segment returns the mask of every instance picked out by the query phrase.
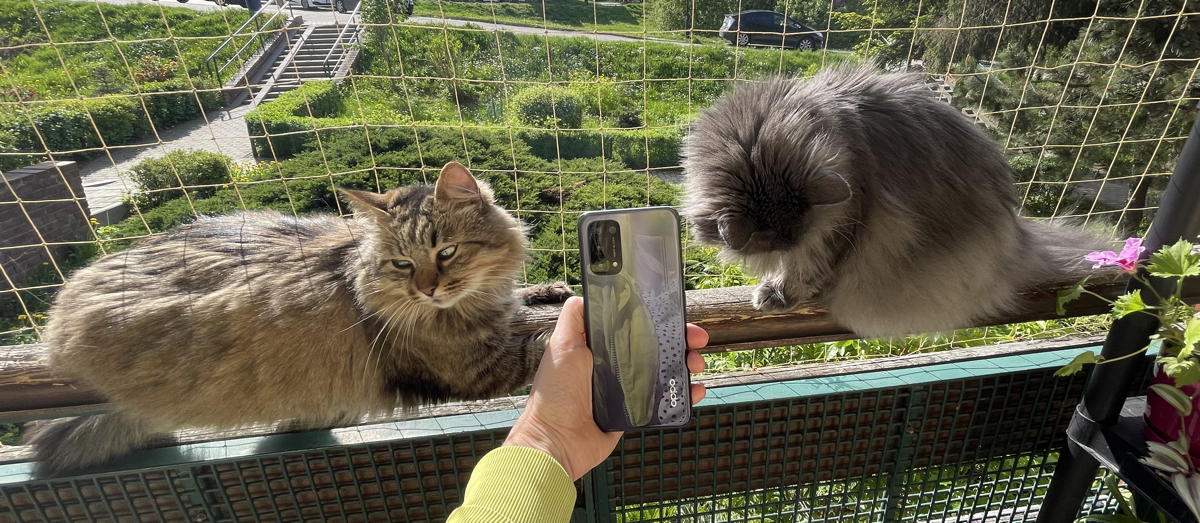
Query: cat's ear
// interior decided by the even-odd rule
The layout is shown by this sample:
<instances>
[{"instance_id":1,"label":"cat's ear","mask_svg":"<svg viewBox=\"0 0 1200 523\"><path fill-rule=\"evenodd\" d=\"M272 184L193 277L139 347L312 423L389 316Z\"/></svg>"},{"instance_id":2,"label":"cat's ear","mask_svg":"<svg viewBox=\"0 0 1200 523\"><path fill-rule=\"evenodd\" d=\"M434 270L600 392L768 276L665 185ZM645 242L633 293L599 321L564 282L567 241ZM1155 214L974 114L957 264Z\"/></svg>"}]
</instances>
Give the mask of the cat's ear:
<instances>
[{"instance_id":1,"label":"cat's ear","mask_svg":"<svg viewBox=\"0 0 1200 523\"><path fill-rule=\"evenodd\" d=\"M339 192L347 198L351 208L355 213L372 217L378 219L391 218L387 211L389 198L386 194L380 194L368 191L364 191L345 188L339 188Z\"/></svg>"},{"instance_id":2,"label":"cat's ear","mask_svg":"<svg viewBox=\"0 0 1200 523\"><path fill-rule=\"evenodd\" d=\"M440 173L436 183L435 196L435 201L442 204L465 203L477 204L482 206L485 202L485 193L467 168L459 163L453 161L446 164Z\"/></svg>"},{"instance_id":3,"label":"cat's ear","mask_svg":"<svg viewBox=\"0 0 1200 523\"><path fill-rule=\"evenodd\" d=\"M842 203L849 199L852 194L852 190L849 184L842 176L831 170L823 169L810 180L805 191L808 201L812 205L832 205Z\"/></svg>"}]
</instances>

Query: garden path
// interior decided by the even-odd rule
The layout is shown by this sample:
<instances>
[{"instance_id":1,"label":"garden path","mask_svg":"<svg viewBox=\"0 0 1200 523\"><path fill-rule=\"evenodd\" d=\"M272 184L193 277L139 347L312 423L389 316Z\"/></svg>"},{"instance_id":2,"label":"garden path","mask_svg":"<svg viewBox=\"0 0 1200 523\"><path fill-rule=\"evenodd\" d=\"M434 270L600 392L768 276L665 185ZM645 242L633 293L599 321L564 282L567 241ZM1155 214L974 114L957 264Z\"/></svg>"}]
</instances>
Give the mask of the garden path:
<instances>
[{"instance_id":1,"label":"garden path","mask_svg":"<svg viewBox=\"0 0 1200 523\"><path fill-rule=\"evenodd\" d=\"M254 162L248 131L243 118L251 108L248 104L225 110L213 111L202 117L165 129L159 129L156 136L152 134L144 143L108 147L107 153L81 164L80 169L85 194L92 215L97 217L121 206L121 194L135 189L128 177L129 170L141 160L161 157L175 150L204 150L223 154L238 162ZM120 220L120 216L114 215L100 221Z\"/></svg>"}]
</instances>

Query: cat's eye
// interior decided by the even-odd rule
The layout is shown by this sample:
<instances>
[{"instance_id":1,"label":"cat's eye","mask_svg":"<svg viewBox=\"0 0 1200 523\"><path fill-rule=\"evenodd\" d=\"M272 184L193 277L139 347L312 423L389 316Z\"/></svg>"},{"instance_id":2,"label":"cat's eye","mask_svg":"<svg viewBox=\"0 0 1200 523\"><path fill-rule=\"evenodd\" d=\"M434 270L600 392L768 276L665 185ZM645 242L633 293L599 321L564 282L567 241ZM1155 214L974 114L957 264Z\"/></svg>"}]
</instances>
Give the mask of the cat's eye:
<instances>
[{"instance_id":1,"label":"cat's eye","mask_svg":"<svg viewBox=\"0 0 1200 523\"><path fill-rule=\"evenodd\" d=\"M439 260L447 260L454 256L457 249L457 245L452 245L443 249L438 252L437 256Z\"/></svg>"},{"instance_id":2,"label":"cat's eye","mask_svg":"<svg viewBox=\"0 0 1200 523\"><path fill-rule=\"evenodd\" d=\"M407 260L402 260L396 259L398 260L392 260L392 265L398 269L405 270L412 270L413 266L412 262Z\"/></svg>"}]
</instances>

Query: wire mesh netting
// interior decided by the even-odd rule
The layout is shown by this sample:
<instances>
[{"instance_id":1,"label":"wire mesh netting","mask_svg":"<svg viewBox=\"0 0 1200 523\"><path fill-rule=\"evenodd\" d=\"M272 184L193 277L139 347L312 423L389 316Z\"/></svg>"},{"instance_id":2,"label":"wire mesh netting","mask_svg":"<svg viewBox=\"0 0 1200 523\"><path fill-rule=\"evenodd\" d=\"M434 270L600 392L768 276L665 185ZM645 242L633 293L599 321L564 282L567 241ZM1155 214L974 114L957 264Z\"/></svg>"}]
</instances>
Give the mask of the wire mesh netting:
<instances>
[{"instance_id":1,"label":"wire mesh netting","mask_svg":"<svg viewBox=\"0 0 1200 523\"><path fill-rule=\"evenodd\" d=\"M923 73L932 93L976 121L1006 150L1025 217L1073 219L1116 236L1136 235L1147 228L1194 115L1200 64L1200 7L1186 0L1063 2L1040 0L654 0L626 3L565 0L550 2L352 1L269 3L257 11L202 1L0 0L0 276L0 346L37 342L55 292L77 267L203 215L253 209L349 215L335 188L383 189L432 180L445 161L460 160L490 184L502 206L526 222L533 253L521 272L524 282L578 281L575 218L584 210L679 203L679 144L695 115L736 84L776 75L807 75L842 63L873 60L882 68ZM885 456L918 468L861 471L852 479L796 475L769 485L745 483L734 497L704 489L679 490L676 497L652 499L613 493L614 511L627 520L675 519L697 511L737 520L779 513L872 520L942 514L948 521L965 513L1032 504L1048 480L1051 441L1037 440L1036 447L926 464L927 455ZM1072 336L1104 330L1107 318L1086 317L979 328L892 340L858 340L708 355L711 370L911 354L1015 340ZM754 279L684 234L686 284L693 289L752 284ZM142 506L136 514L172 519L196 504ZM261 502L230 503L226 513L248 518ZM129 479L160 490L176 483L139 473ZM1059 394L1051 379L1028 394ZM744 429L738 417L712 430ZM778 12L754 28L758 10ZM631 459L633 440L614 460ZM723 461L732 472L749 462ZM765 412L796 405L755 406Z\"/></svg>"},{"instance_id":2,"label":"wire mesh netting","mask_svg":"<svg viewBox=\"0 0 1200 523\"><path fill-rule=\"evenodd\" d=\"M873 60L886 69L922 71L932 91L989 130L1009 155L1025 216L1073 218L1125 236L1145 230L1187 130L1196 99L1196 5L1181 1L1066 3L1045 2L744 0L703 2L668 0L624 4L584 3L334 2L316 10L268 4L256 12L204 2L175 8L166 3L5 0L0 69L4 81L0 166L7 170L4 201L3 292L0 344L37 341L49 300L74 267L202 215L266 207L293 213L349 212L335 195L335 187L379 189L429 180L446 160L461 160L494 186L500 202L529 225L533 254L522 274L527 283L560 280L578 283L575 219L584 210L679 203L679 146L689 120L734 84L776 75L804 75L844 62ZM959 331L934 338L825 344L712 357L717 369L921 352L1039 336L1058 337L1103 329L1104 320L1087 318ZM686 258L687 285L697 289L751 283L754 278L689 241ZM19 180L21 167L42 160L78 162L49 181ZM755 9L773 9L782 15L765 22Z\"/></svg>"}]
</instances>

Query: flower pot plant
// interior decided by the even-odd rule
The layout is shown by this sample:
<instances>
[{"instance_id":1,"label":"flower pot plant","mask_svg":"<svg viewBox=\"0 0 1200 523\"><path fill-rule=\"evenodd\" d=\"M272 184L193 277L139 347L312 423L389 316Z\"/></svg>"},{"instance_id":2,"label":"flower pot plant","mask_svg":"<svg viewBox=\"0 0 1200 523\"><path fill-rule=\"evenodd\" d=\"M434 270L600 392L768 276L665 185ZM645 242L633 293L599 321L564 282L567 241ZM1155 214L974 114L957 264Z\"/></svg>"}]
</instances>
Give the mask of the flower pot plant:
<instances>
[{"instance_id":1,"label":"flower pot plant","mask_svg":"<svg viewBox=\"0 0 1200 523\"><path fill-rule=\"evenodd\" d=\"M1147 392L1144 434L1149 452L1141 461L1161 474L1195 515L1200 520L1200 384L1200 308L1187 303L1182 299L1184 282L1200 276L1200 250L1190 242L1181 241L1152 253L1146 262L1141 261L1141 254L1145 251L1140 238L1129 238L1120 254L1108 251L1090 253L1086 258L1095 267L1118 266L1143 284L1153 295L1148 304L1140 289L1109 300L1084 288L1085 279L1071 288L1059 292L1058 301L1060 315L1064 305L1087 293L1111 303L1114 319L1133 314L1155 315L1159 326L1147 346L1120 359L1144 353L1153 346L1159 347L1154 366L1155 373ZM1104 364L1119 358L1106 360L1092 351L1084 351L1056 373L1063 376L1079 372L1084 364ZM1163 296L1145 279L1145 274L1174 281L1174 292Z\"/></svg>"}]
</instances>

